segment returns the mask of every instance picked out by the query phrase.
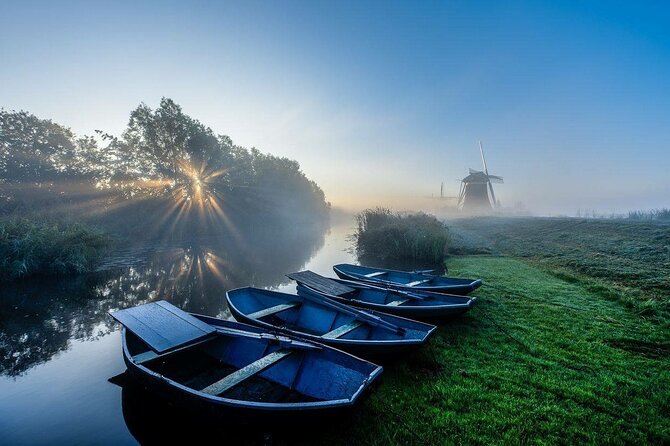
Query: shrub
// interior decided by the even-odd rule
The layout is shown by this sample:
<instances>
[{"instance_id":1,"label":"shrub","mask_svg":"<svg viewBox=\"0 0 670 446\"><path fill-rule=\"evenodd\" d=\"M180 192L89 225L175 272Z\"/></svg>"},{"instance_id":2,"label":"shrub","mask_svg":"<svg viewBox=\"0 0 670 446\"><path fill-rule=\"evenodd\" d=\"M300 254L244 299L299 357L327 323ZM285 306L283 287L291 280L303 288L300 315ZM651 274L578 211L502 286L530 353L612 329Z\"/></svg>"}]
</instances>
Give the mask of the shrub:
<instances>
[{"instance_id":1,"label":"shrub","mask_svg":"<svg viewBox=\"0 0 670 446\"><path fill-rule=\"evenodd\" d=\"M388 209L379 207L365 210L356 216L357 230L353 237L355 251L358 258L363 261L391 262L406 261L440 264L445 257L448 241L448 232L446 226L435 217L424 213L410 213L406 214L394 213Z\"/></svg>"},{"instance_id":2,"label":"shrub","mask_svg":"<svg viewBox=\"0 0 670 446\"><path fill-rule=\"evenodd\" d=\"M7 281L35 274L69 274L89 271L95 262L110 247L111 239L101 232L80 223L61 223L45 221L35 221L22 218L8 218L0 220L0 281Z\"/></svg>"}]
</instances>

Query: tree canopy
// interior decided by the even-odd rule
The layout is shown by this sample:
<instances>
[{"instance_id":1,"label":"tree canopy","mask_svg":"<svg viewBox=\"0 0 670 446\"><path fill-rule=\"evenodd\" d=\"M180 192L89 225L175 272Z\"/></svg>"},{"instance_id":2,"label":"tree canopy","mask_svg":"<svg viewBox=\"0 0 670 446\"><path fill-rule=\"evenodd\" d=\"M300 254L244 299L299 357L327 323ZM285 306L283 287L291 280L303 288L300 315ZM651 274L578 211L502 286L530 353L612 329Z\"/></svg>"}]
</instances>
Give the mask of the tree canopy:
<instances>
[{"instance_id":1,"label":"tree canopy","mask_svg":"<svg viewBox=\"0 0 670 446\"><path fill-rule=\"evenodd\" d=\"M326 213L329 207L322 190L304 175L297 161L266 154L254 148L248 149L234 144L230 137L220 134L184 113L181 107L169 98L163 98L157 108L153 109L143 103L130 113L128 125L119 137L98 130L96 137L88 136L79 137L67 128L48 120L41 119L27 112L0 110L0 176L5 184L22 185L23 189L13 189L16 200L26 186L45 182L56 183L76 180L78 184L86 184L90 190L122 196L125 200L142 198L198 200L206 201L224 195L227 199L245 203L246 208L266 211L272 208L287 208L293 211L321 214Z\"/></svg>"}]
</instances>

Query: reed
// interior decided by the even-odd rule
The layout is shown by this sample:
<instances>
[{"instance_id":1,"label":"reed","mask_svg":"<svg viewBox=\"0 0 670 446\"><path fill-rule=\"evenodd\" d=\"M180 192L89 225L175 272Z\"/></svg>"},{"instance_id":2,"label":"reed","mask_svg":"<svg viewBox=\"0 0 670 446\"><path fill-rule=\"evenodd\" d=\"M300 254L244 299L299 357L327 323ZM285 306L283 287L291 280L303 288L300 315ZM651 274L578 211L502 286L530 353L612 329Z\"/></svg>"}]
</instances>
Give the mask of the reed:
<instances>
[{"instance_id":1,"label":"reed","mask_svg":"<svg viewBox=\"0 0 670 446\"><path fill-rule=\"evenodd\" d=\"M353 236L354 248L359 260L366 263L370 262L381 263L409 261L417 263L441 263L444 259L449 239L448 231L445 225L433 216L423 213L395 213L386 208L379 207L374 209L367 209L356 215L357 229Z\"/></svg>"},{"instance_id":2,"label":"reed","mask_svg":"<svg viewBox=\"0 0 670 446\"><path fill-rule=\"evenodd\" d=\"M630 211L628 214L628 219L635 220L649 220L670 221L670 209L666 208L662 208L660 209L655 209L644 211Z\"/></svg>"},{"instance_id":3,"label":"reed","mask_svg":"<svg viewBox=\"0 0 670 446\"><path fill-rule=\"evenodd\" d=\"M99 230L80 223L71 223L11 217L0 219L0 281L8 281L28 276L41 274L50 275L59 275L88 272L96 262L107 250L111 244L111 239Z\"/></svg>"}]
</instances>

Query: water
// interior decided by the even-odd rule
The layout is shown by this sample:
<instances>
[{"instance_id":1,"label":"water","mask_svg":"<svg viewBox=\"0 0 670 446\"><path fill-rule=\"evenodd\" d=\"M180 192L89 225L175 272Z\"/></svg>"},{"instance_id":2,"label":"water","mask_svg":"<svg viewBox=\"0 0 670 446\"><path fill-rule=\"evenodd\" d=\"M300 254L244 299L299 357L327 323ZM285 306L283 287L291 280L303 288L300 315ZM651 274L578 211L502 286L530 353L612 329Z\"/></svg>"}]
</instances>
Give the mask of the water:
<instances>
[{"instance_id":1,"label":"water","mask_svg":"<svg viewBox=\"0 0 670 446\"><path fill-rule=\"evenodd\" d=\"M166 245L151 245L120 251L105 262L98 273L63 279L37 279L18 284L2 285L0 295L0 444L115 444L159 444L182 435L190 429L204 428L192 416L135 386L122 373L125 369L122 357L119 327L106 315L108 311L163 298L188 311L230 318L223 293L228 289L250 285L288 291L296 289L283 275L304 268L326 275L332 275L332 264L355 261L347 249L346 235L353 230L346 224L327 229L307 227L294 228L290 231L270 229L243 234L204 238Z\"/></svg>"}]
</instances>

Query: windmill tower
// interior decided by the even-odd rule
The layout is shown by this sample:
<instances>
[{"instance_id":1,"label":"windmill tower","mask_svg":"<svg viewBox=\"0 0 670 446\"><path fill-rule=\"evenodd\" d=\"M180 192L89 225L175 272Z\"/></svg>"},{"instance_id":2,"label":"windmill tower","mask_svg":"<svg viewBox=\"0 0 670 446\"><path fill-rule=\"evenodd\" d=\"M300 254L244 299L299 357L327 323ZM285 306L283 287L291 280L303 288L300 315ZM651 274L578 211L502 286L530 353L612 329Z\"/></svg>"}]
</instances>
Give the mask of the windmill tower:
<instances>
[{"instance_id":1,"label":"windmill tower","mask_svg":"<svg viewBox=\"0 0 670 446\"><path fill-rule=\"evenodd\" d=\"M502 177L493 175L489 175L481 141L479 141L480 154L483 162L484 171L477 171L469 168L469 175L461 180L461 185L458 203L458 207L465 211L476 212L489 211L493 208L498 207L493 188L492 183L503 183Z\"/></svg>"}]
</instances>

